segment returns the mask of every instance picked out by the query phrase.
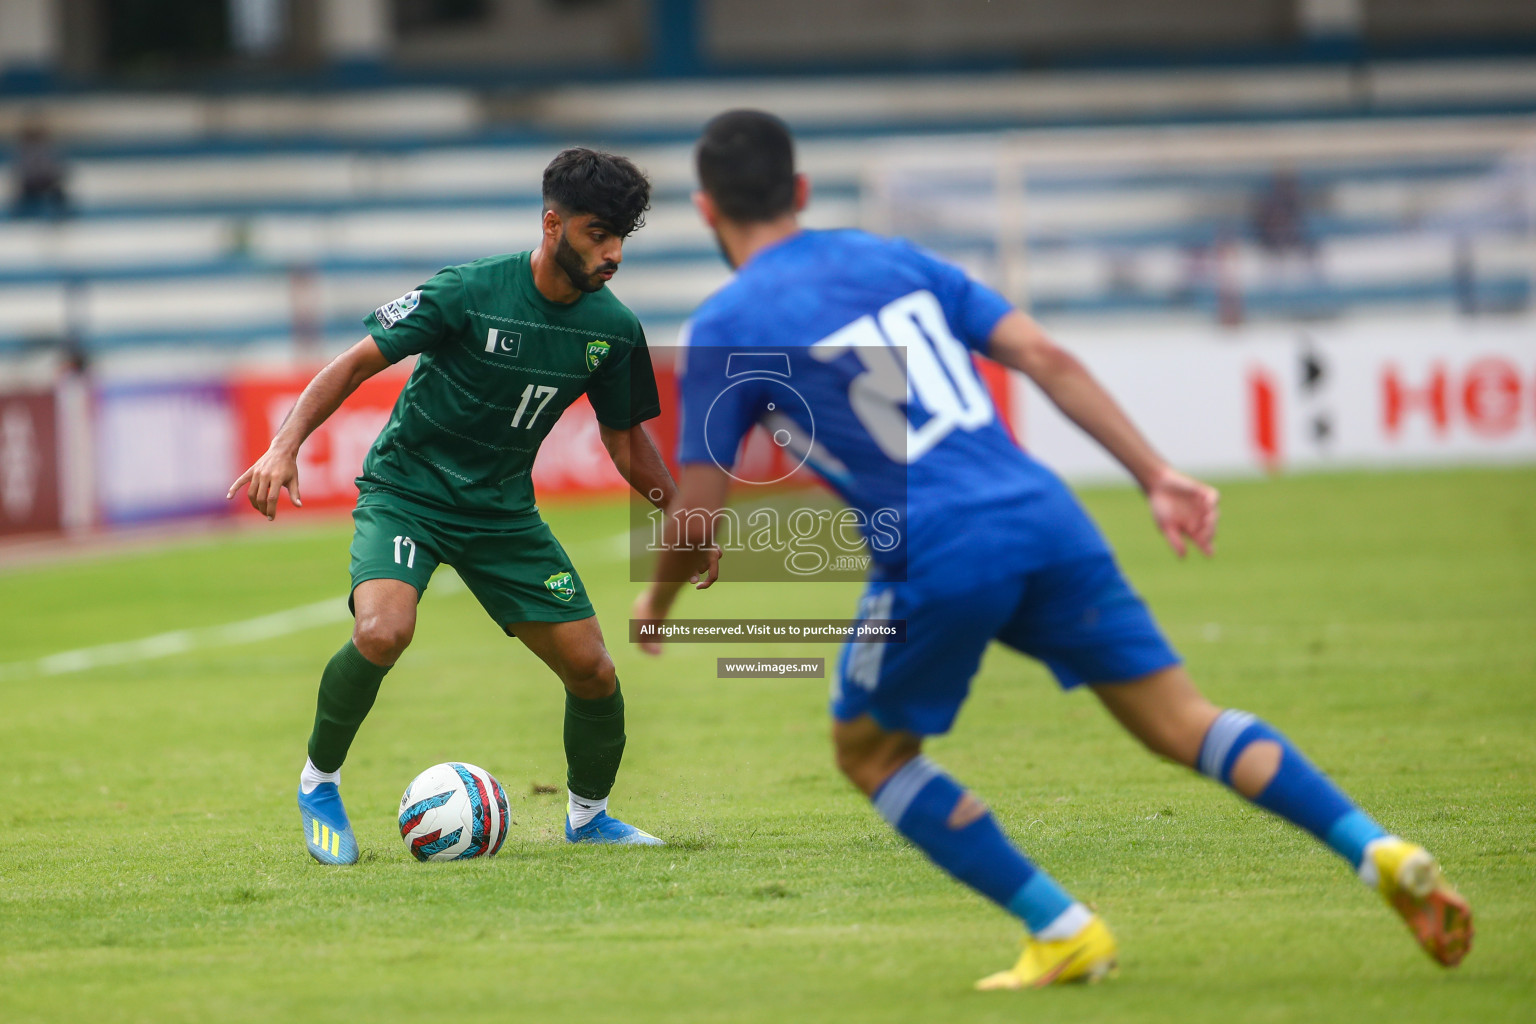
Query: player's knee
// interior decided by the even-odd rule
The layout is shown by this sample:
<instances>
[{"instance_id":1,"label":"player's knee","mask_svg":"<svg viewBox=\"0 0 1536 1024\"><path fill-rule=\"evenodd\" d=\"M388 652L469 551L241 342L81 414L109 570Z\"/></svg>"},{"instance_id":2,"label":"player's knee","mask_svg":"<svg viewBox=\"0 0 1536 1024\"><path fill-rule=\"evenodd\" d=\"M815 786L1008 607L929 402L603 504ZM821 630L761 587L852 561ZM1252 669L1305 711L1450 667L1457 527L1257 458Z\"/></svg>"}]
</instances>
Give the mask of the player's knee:
<instances>
[{"instance_id":1,"label":"player's knee","mask_svg":"<svg viewBox=\"0 0 1536 1024\"><path fill-rule=\"evenodd\" d=\"M1094 691L1123 725L1152 752L1186 766L1194 766L1206 733L1220 712L1197 688L1181 666L1174 666L1137 681L1095 686Z\"/></svg>"},{"instance_id":2,"label":"player's knee","mask_svg":"<svg viewBox=\"0 0 1536 1024\"><path fill-rule=\"evenodd\" d=\"M392 665L401 656L412 640L414 631L414 619L382 614L366 614L358 619L354 627L353 642L361 655L378 665Z\"/></svg>"},{"instance_id":3,"label":"player's knee","mask_svg":"<svg viewBox=\"0 0 1536 1024\"><path fill-rule=\"evenodd\" d=\"M902 765L921 752L921 743L914 738L887 734L876 742L851 742L844 737L834 735L834 758L839 769L858 789L870 796Z\"/></svg>"},{"instance_id":4,"label":"player's knee","mask_svg":"<svg viewBox=\"0 0 1536 1024\"><path fill-rule=\"evenodd\" d=\"M1220 710L1202 700L1188 705L1170 707L1150 721L1138 736L1150 750L1170 760L1188 767L1196 764L1206 733Z\"/></svg>"},{"instance_id":5,"label":"player's knee","mask_svg":"<svg viewBox=\"0 0 1536 1024\"><path fill-rule=\"evenodd\" d=\"M880 783L878 765L878 761L868 749L853 748L837 744L834 749L834 756L838 768L856 787L867 794L873 793Z\"/></svg>"},{"instance_id":6,"label":"player's knee","mask_svg":"<svg viewBox=\"0 0 1536 1024\"><path fill-rule=\"evenodd\" d=\"M610 696L616 688L616 672L612 661L606 650L599 648L595 651L566 661L560 674L563 683L568 692L579 699L592 700Z\"/></svg>"}]
</instances>

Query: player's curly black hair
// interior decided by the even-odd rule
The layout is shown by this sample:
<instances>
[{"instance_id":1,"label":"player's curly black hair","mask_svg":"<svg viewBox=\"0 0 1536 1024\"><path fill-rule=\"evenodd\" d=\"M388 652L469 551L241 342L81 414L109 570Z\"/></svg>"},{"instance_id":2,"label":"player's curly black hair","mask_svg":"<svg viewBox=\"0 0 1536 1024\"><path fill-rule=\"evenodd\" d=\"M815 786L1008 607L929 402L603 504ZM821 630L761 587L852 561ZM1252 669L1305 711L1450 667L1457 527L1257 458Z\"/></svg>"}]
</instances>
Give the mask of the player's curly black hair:
<instances>
[{"instance_id":1,"label":"player's curly black hair","mask_svg":"<svg viewBox=\"0 0 1536 1024\"><path fill-rule=\"evenodd\" d=\"M608 223L623 237L643 226L645 212L649 209L651 186L644 173L628 158L581 147L565 149L553 159L543 172L542 193L546 209L554 207L567 214L591 214Z\"/></svg>"},{"instance_id":2,"label":"player's curly black hair","mask_svg":"<svg viewBox=\"0 0 1536 1024\"><path fill-rule=\"evenodd\" d=\"M760 110L736 109L717 115L705 127L695 151L696 166L701 186L725 217L738 222L768 222L793 210L795 199L794 143L788 128L780 118Z\"/></svg>"}]
</instances>

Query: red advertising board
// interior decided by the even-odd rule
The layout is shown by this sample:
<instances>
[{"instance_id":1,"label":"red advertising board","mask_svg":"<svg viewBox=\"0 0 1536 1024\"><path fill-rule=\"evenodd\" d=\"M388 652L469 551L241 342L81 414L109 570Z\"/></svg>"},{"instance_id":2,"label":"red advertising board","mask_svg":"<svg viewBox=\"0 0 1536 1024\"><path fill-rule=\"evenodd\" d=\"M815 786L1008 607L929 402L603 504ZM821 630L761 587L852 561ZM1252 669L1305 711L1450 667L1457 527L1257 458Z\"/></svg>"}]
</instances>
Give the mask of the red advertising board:
<instances>
[{"instance_id":1,"label":"red advertising board","mask_svg":"<svg viewBox=\"0 0 1536 1024\"><path fill-rule=\"evenodd\" d=\"M61 526L58 437L54 395L48 391L0 393L0 536L56 530Z\"/></svg>"},{"instance_id":2,"label":"red advertising board","mask_svg":"<svg viewBox=\"0 0 1536 1024\"><path fill-rule=\"evenodd\" d=\"M306 510L352 508L357 496L354 480L360 471L365 454L384 425L407 378L403 373L384 373L366 381L305 442L299 456L300 493ZM242 468L256 461L264 451L311 377L307 374L238 378L230 388L237 419ZM291 511L286 492L281 507Z\"/></svg>"},{"instance_id":3,"label":"red advertising board","mask_svg":"<svg viewBox=\"0 0 1536 1024\"><path fill-rule=\"evenodd\" d=\"M355 481L367 452L386 423L408 375L391 371L368 380L314 433L301 449L299 460L300 491L305 510L352 508L357 496ZM601 442L595 417L584 397L563 415L540 449L532 478L539 496L621 491L626 485L613 466ZM242 378L234 382L231 391L238 420L243 469L260 457L310 378L307 374ZM286 496L282 500L284 509L291 509Z\"/></svg>"},{"instance_id":4,"label":"red advertising board","mask_svg":"<svg viewBox=\"0 0 1536 1024\"><path fill-rule=\"evenodd\" d=\"M300 490L306 510L352 508L358 494L354 482L367 452L386 422L408 375L395 370L366 381L311 437L301 449L299 463ZM587 400L582 398L565 412L541 446L533 472L534 488L540 497L623 492L627 487L602 444L598 425ZM242 469L260 457L310 378L307 373L241 378L232 383L231 394L239 426ZM670 366L661 361L655 368L663 415L646 423L645 427L674 474L678 421L675 377ZM744 479L763 481L784 479L794 468L787 455L760 430L749 436L736 471ZM991 364L983 364L984 378L995 394L1004 395L1009 383L1005 372ZM1000 398L1000 408L1008 409L1008 403ZM283 508L291 508L284 496ZM797 477L795 484L809 482Z\"/></svg>"}]
</instances>

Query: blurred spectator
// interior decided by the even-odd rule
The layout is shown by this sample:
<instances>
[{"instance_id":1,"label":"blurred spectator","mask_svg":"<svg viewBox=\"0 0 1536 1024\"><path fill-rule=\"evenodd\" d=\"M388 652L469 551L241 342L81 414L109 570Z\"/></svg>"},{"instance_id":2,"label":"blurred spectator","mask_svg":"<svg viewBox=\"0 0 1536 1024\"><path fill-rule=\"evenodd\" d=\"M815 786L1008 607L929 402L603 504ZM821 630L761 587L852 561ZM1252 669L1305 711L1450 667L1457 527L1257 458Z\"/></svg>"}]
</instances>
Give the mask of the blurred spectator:
<instances>
[{"instance_id":1,"label":"blurred spectator","mask_svg":"<svg viewBox=\"0 0 1536 1024\"><path fill-rule=\"evenodd\" d=\"M1245 306L1241 265L1241 252L1235 241L1230 238L1222 237L1215 244L1214 265L1214 274L1216 286L1217 318L1220 324L1227 327L1239 326L1245 319Z\"/></svg>"},{"instance_id":2,"label":"blurred spectator","mask_svg":"<svg viewBox=\"0 0 1536 1024\"><path fill-rule=\"evenodd\" d=\"M1181 247L1179 275L1173 288L1172 297L1175 304L1185 306L1195 304L1216 291L1216 280L1214 243L1188 242Z\"/></svg>"},{"instance_id":3,"label":"blurred spectator","mask_svg":"<svg viewBox=\"0 0 1536 1024\"><path fill-rule=\"evenodd\" d=\"M26 126L21 131L15 151L12 170L13 180L13 214L18 217L63 216L68 212L68 198L65 186L67 170L58 154L47 128L37 122Z\"/></svg>"},{"instance_id":4,"label":"blurred spectator","mask_svg":"<svg viewBox=\"0 0 1536 1024\"><path fill-rule=\"evenodd\" d=\"M1136 296L1142 291L1139 268L1135 252L1117 247L1108 254L1107 290L1111 295L1123 297Z\"/></svg>"},{"instance_id":5,"label":"blurred spectator","mask_svg":"<svg viewBox=\"0 0 1536 1024\"><path fill-rule=\"evenodd\" d=\"M1307 203L1298 176L1291 169L1280 169L1275 172L1268 186L1255 203L1253 214L1253 229L1260 246L1273 256L1283 257L1293 254L1300 254L1310 259L1314 255L1316 246L1307 221Z\"/></svg>"},{"instance_id":6,"label":"blurred spectator","mask_svg":"<svg viewBox=\"0 0 1536 1024\"><path fill-rule=\"evenodd\" d=\"M91 358L88 351L78 338L68 337L61 342L59 348L59 375L62 380L87 379L91 371Z\"/></svg>"},{"instance_id":7,"label":"blurred spectator","mask_svg":"<svg viewBox=\"0 0 1536 1024\"><path fill-rule=\"evenodd\" d=\"M228 0L229 31L234 47L240 54L258 58L271 56L279 51L284 41L288 8L286 0Z\"/></svg>"},{"instance_id":8,"label":"blurred spectator","mask_svg":"<svg viewBox=\"0 0 1536 1024\"><path fill-rule=\"evenodd\" d=\"M1293 315L1312 317L1327 315L1333 311L1334 301L1323 277L1319 246L1310 223L1311 201L1294 169L1282 168L1275 171L1268 185L1254 204L1252 230L1264 255L1262 288L1282 297Z\"/></svg>"},{"instance_id":9,"label":"blurred spectator","mask_svg":"<svg viewBox=\"0 0 1536 1024\"><path fill-rule=\"evenodd\" d=\"M1458 234L1455 239L1453 247L1452 282L1458 310L1462 315L1472 316L1480 312L1477 291L1477 273L1472 241L1466 234Z\"/></svg>"}]
</instances>

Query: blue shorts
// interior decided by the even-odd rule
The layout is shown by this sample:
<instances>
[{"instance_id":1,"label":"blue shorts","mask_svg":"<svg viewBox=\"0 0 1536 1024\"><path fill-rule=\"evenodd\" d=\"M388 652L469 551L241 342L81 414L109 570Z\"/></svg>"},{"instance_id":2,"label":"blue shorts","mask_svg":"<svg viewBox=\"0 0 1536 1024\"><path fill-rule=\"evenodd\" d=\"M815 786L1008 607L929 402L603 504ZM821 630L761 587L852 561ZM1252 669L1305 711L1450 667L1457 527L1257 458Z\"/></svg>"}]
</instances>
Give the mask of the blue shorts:
<instances>
[{"instance_id":1,"label":"blue shorts","mask_svg":"<svg viewBox=\"0 0 1536 1024\"><path fill-rule=\"evenodd\" d=\"M906 620L906 643L862 643L845 645L834 682L831 709L836 719L847 722L868 712L884 729L936 736L949 730L964 701L987 644L994 638L1048 665L1064 690L1086 684L1130 681L1179 663L1180 659L1160 631L1143 601L1129 586L1111 555L1098 555L1047 566L989 584L964 588L905 582L872 582L861 600L858 618Z\"/></svg>"}]
</instances>

